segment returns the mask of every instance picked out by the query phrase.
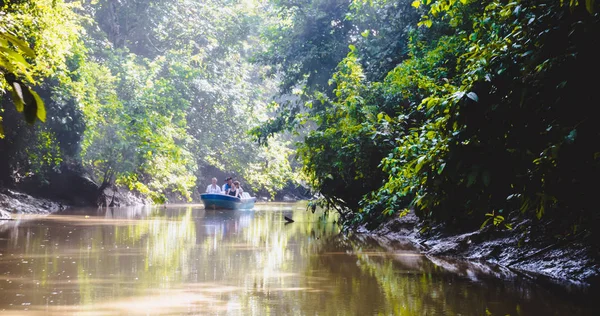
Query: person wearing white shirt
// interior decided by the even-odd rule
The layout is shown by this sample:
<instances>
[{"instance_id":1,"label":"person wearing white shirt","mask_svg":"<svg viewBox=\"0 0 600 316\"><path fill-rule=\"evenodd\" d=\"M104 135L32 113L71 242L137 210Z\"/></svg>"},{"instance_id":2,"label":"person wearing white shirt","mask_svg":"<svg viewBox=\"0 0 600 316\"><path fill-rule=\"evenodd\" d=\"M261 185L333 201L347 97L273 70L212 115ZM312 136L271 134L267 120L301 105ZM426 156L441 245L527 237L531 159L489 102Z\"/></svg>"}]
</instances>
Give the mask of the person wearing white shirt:
<instances>
[{"instance_id":1,"label":"person wearing white shirt","mask_svg":"<svg viewBox=\"0 0 600 316\"><path fill-rule=\"evenodd\" d=\"M207 186L206 193L222 193L222 192L221 188L217 185L217 179L213 177L211 180L212 183L211 184Z\"/></svg>"}]
</instances>

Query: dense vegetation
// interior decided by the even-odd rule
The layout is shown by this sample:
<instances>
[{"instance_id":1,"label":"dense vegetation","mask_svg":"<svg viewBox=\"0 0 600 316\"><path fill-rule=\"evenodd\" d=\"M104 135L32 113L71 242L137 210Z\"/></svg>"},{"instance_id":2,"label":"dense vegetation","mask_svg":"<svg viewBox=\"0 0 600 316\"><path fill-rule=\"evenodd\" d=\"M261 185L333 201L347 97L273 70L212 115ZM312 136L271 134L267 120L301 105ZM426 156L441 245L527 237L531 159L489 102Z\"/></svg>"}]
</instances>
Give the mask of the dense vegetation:
<instances>
[{"instance_id":1,"label":"dense vegetation","mask_svg":"<svg viewBox=\"0 0 600 316\"><path fill-rule=\"evenodd\" d=\"M599 218L594 199L594 181L600 174L600 130L594 122L593 111L599 100L593 88L600 65L598 58L600 36L598 6L595 1L453 1L378 1L309 0L305 1L281 1L279 8L292 23L272 34L273 46L263 57L266 64L281 64L285 86L298 96L280 115L252 131L263 143L271 135L285 129L303 130L308 134L299 149L305 171L313 187L323 195L324 203L337 208L349 223L378 224L388 216L402 214L412 207L421 218L471 229L485 224L510 229L512 220L527 218L554 221L553 230L547 233L564 236L595 231ZM348 47L344 56L339 53L343 46Z\"/></svg>"},{"instance_id":2,"label":"dense vegetation","mask_svg":"<svg viewBox=\"0 0 600 316\"><path fill-rule=\"evenodd\" d=\"M0 92L12 92L13 97L2 94L2 114L0 178L6 185L52 186L52 177L67 170L87 171L102 188L117 184L151 197L160 203L166 199L189 201L198 188L202 191L213 176L233 175L242 180L245 189L270 195L296 179L289 162L289 142L282 138L267 148L256 145L246 131L266 118L269 102L276 90L276 81L269 67L250 63L250 57L264 46L258 34L262 19L260 7L254 2L188 1L63 1L2 1L0 16L0 43L2 50L0 69L4 75L0 80ZM34 124L36 105L22 107L13 85L15 81L32 90L22 89L27 93L41 96L38 117L47 124ZM23 109L27 120L19 119L20 113Z\"/></svg>"},{"instance_id":3,"label":"dense vegetation","mask_svg":"<svg viewBox=\"0 0 600 316\"><path fill-rule=\"evenodd\" d=\"M0 28L1 65L2 114L0 180L16 182L34 179L40 183L65 165L78 165L91 172L98 183L123 185L160 200L177 195L188 199L196 187L205 185L213 174L235 173L254 189L273 193L297 177L290 161L294 138L304 178L322 198L321 202L337 209L347 224L369 223L375 225L412 207L424 219L471 229L486 225L510 229L513 221L524 218L554 221L550 234L565 236L593 232L600 216L594 207L594 180L600 176L600 131L594 122L594 106L599 102L593 78L599 72L600 20L597 1L345 0L201 1L62 1L3 1ZM40 100L26 87L36 87ZM47 122L27 127L37 119ZM16 94L15 81L24 92Z\"/></svg>"}]
</instances>

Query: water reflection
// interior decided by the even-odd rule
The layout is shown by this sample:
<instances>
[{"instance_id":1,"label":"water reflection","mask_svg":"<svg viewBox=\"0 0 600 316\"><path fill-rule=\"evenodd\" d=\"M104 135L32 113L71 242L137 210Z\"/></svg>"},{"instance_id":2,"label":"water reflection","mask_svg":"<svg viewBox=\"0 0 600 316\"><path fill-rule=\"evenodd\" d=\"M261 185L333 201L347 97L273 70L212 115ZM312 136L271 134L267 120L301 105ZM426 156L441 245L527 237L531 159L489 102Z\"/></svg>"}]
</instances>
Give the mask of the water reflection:
<instances>
[{"instance_id":1,"label":"water reflection","mask_svg":"<svg viewBox=\"0 0 600 316\"><path fill-rule=\"evenodd\" d=\"M333 218L307 212L302 204L258 204L254 211L221 211L192 206L153 208L76 209L59 215L20 218L0 226L0 311L9 314L38 313L47 315L82 314L131 315L188 314L269 315L291 314L310 315L507 315L583 315L598 312L597 305L558 296L507 271L481 264L468 264L440 258L427 258L415 250L410 243L395 242L383 251L382 245L366 237L347 237L340 235ZM286 225L283 215L294 218L294 223Z\"/></svg>"}]
</instances>

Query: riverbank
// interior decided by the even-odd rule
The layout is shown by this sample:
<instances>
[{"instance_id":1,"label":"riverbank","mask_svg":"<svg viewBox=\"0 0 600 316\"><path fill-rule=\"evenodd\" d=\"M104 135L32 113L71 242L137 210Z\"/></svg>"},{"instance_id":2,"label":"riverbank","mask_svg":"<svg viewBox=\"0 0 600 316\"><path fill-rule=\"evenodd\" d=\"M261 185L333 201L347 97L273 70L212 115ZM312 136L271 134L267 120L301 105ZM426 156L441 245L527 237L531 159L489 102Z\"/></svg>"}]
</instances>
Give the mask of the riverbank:
<instances>
[{"instance_id":1,"label":"riverbank","mask_svg":"<svg viewBox=\"0 0 600 316\"><path fill-rule=\"evenodd\" d=\"M147 205L151 204L151 200L139 196L129 191L121 189L108 188L104 190L102 195L99 197L96 205L90 203L84 204L75 199L62 201L42 197L38 197L14 190L4 188L0 188L0 220L10 220L13 214L48 214L64 210L71 207L78 206L104 206L117 207L130 206Z\"/></svg>"},{"instance_id":2,"label":"riverbank","mask_svg":"<svg viewBox=\"0 0 600 316\"><path fill-rule=\"evenodd\" d=\"M413 212L404 217L391 219L374 230L370 231L363 227L359 228L359 233L367 234L383 245L393 245L396 240L409 240L420 248L422 252L428 256L442 258L446 257L477 262L485 262L495 264L501 267L524 276L538 281L571 286L587 286L600 284L600 265L597 259L599 254L579 236L576 235L572 238L549 240L547 238L537 237L530 223L524 221L511 230L505 229L497 229L491 225L481 230L459 234L451 234L442 226L429 227L419 220Z\"/></svg>"},{"instance_id":3,"label":"riverbank","mask_svg":"<svg viewBox=\"0 0 600 316\"><path fill-rule=\"evenodd\" d=\"M67 207L61 203L42 198L37 198L27 194L8 189L0 189L0 220L8 220L12 218L11 214L47 214L59 211L64 209Z\"/></svg>"}]
</instances>

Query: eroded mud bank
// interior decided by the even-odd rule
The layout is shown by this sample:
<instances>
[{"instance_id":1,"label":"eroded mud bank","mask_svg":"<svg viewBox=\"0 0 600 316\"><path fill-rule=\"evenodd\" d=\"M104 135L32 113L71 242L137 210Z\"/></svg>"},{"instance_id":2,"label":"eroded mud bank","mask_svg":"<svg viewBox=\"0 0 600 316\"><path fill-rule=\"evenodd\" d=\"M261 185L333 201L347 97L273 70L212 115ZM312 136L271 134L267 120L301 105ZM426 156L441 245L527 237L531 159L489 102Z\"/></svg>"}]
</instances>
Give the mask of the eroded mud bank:
<instances>
[{"instance_id":1,"label":"eroded mud bank","mask_svg":"<svg viewBox=\"0 0 600 316\"><path fill-rule=\"evenodd\" d=\"M0 220L6 221L11 219L14 214L48 214L61 211L74 206L107 206L116 207L145 205L152 204L149 200L141 197L131 192L122 189L106 188L97 200L96 204L90 202L86 204L78 203L73 203L74 200L52 199L37 197L28 194L5 188L0 188Z\"/></svg>"},{"instance_id":2,"label":"eroded mud bank","mask_svg":"<svg viewBox=\"0 0 600 316\"><path fill-rule=\"evenodd\" d=\"M11 214L46 214L56 212L66 208L66 206L58 202L55 202L48 199L38 198L33 197L30 195L7 189L0 189L0 219L7 220L11 218Z\"/></svg>"},{"instance_id":3,"label":"eroded mud bank","mask_svg":"<svg viewBox=\"0 0 600 316\"><path fill-rule=\"evenodd\" d=\"M418 246L424 254L450 267L456 265L454 259L465 260L474 263L481 262L494 264L498 266L497 277L508 278L514 274L523 275L541 282L547 282L560 285L583 287L598 286L600 277L600 266L598 260L598 252L580 236L575 236L571 238L549 240L545 238L536 237L531 232L531 223L522 222L511 230L495 229L489 226L484 229L460 234L451 234L442 226L430 227L423 233L425 225L412 213L404 217L392 219L371 232L361 227L358 232L375 239L383 246L391 247L400 240L408 240ZM460 269L460 264L450 269Z\"/></svg>"}]
</instances>

